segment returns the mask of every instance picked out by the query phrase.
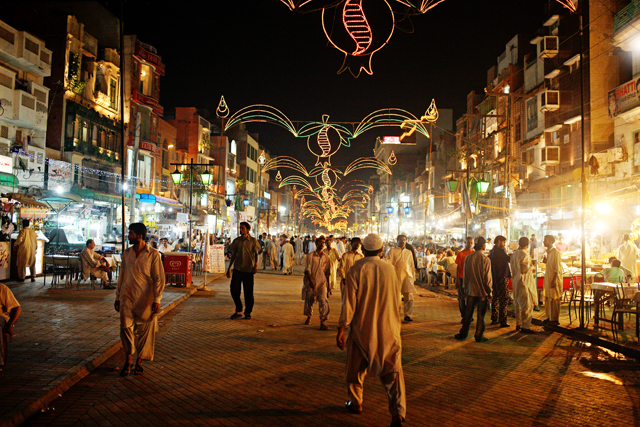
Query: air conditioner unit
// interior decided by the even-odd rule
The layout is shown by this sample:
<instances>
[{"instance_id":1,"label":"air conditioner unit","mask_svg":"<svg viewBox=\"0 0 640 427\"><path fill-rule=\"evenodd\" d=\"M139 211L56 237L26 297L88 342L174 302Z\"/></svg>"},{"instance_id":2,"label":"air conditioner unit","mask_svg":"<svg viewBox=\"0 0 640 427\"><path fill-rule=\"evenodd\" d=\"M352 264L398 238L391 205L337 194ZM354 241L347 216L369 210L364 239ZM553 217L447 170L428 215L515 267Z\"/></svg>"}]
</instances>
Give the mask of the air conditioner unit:
<instances>
[{"instance_id":1,"label":"air conditioner unit","mask_svg":"<svg viewBox=\"0 0 640 427\"><path fill-rule=\"evenodd\" d=\"M532 150L527 150L529 151L524 151L520 154L522 154L522 164L528 166L533 164L534 158L534 151Z\"/></svg>"},{"instance_id":2,"label":"air conditioner unit","mask_svg":"<svg viewBox=\"0 0 640 427\"><path fill-rule=\"evenodd\" d=\"M541 93L541 111L544 112L551 111L555 111L559 109L560 105L560 95L559 91L555 90L547 90Z\"/></svg>"},{"instance_id":3,"label":"air conditioner unit","mask_svg":"<svg viewBox=\"0 0 640 427\"><path fill-rule=\"evenodd\" d=\"M560 147L552 146L547 147L543 147L541 153L541 164L546 165L554 165L560 163Z\"/></svg>"},{"instance_id":4,"label":"air conditioner unit","mask_svg":"<svg viewBox=\"0 0 640 427\"><path fill-rule=\"evenodd\" d=\"M559 41L557 36L544 36L540 41L540 58L552 58L558 55L559 47Z\"/></svg>"},{"instance_id":5,"label":"air conditioner unit","mask_svg":"<svg viewBox=\"0 0 640 427\"><path fill-rule=\"evenodd\" d=\"M607 150L607 161L610 163L616 162L620 162L624 160L624 152L622 147L616 147L611 149Z\"/></svg>"}]
</instances>

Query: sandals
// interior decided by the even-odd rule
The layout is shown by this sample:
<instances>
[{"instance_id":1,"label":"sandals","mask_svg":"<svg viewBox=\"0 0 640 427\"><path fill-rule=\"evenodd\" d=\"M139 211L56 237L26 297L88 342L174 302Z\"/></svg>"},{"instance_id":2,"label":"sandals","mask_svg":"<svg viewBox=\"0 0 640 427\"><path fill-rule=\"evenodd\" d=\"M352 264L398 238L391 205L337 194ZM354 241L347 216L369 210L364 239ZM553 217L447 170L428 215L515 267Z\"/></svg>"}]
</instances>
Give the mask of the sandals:
<instances>
[{"instance_id":1,"label":"sandals","mask_svg":"<svg viewBox=\"0 0 640 427\"><path fill-rule=\"evenodd\" d=\"M131 364L129 363L125 363L121 371L120 372L120 376L125 377L131 374Z\"/></svg>"},{"instance_id":2,"label":"sandals","mask_svg":"<svg viewBox=\"0 0 640 427\"><path fill-rule=\"evenodd\" d=\"M142 375L144 372L143 366L135 364L134 371L133 370L134 375Z\"/></svg>"}]
</instances>

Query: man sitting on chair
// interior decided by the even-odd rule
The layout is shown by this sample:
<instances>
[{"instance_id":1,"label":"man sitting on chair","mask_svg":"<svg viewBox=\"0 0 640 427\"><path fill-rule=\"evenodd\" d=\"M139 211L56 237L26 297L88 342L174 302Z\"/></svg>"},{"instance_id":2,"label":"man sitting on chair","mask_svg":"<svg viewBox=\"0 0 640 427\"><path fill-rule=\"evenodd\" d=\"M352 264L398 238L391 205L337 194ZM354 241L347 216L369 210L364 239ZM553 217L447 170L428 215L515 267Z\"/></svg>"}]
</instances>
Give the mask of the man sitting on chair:
<instances>
[{"instance_id":1,"label":"man sitting on chair","mask_svg":"<svg viewBox=\"0 0 640 427\"><path fill-rule=\"evenodd\" d=\"M115 289L115 287L110 284L111 280L111 271L107 261L104 257L94 252L95 244L93 239L89 239L86 244L86 248L81 252L82 268L82 277L84 281L92 275L102 280L104 290L105 289ZM107 277L109 282L107 282Z\"/></svg>"}]
</instances>

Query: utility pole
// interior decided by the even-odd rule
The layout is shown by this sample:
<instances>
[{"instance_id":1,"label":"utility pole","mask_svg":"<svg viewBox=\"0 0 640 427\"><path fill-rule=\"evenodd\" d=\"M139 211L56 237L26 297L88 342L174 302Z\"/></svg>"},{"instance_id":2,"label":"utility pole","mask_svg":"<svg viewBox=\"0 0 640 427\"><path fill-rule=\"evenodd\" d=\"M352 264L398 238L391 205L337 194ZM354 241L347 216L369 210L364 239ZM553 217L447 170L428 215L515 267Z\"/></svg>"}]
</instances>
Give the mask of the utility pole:
<instances>
[{"instance_id":1,"label":"utility pole","mask_svg":"<svg viewBox=\"0 0 640 427\"><path fill-rule=\"evenodd\" d=\"M140 133L140 126L141 114L139 111L136 115L136 121L134 135L134 142L132 158L131 188L130 193L130 223L135 222L135 207L137 188L137 181L138 173L137 168Z\"/></svg>"}]
</instances>

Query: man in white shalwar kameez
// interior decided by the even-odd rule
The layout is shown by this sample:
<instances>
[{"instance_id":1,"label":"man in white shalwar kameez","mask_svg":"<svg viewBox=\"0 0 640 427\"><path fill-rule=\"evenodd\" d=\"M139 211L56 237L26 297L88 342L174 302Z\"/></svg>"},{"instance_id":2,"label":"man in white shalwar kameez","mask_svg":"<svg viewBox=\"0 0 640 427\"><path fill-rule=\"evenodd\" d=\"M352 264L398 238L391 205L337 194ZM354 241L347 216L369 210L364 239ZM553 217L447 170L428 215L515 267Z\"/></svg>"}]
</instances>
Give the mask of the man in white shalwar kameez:
<instances>
[{"instance_id":1,"label":"man in white shalwar kameez","mask_svg":"<svg viewBox=\"0 0 640 427\"><path fill-rule=\"evenodd\" d=\"M278 248L278 247L275 241L275 235L271 240L267 240L269 245L268 252L272 271L273 270L277 270L279 265Z\"/></svg>"},{"instance_id":2,"label":"man in white shalwar kameez","mask_svg":"<svg viewBox=\"0 0 640 427\"><path fill-rule=\"evenodd\" d=\"M37 237L35 231L29 227L30 221L26 219L22 220L23 228L20 232L13 246L17 248L17 264L18 282L24 282L26 275L26 268L29 267L31 276L31 282L35 282L36 271L35 268L36 261Z\"/></svg>"},{"instance_id":3,"label":"man in white shalwar kameez","mask_svg":"<svg viewBox=\"0 0 640 427\"><path fill-rule=\"evenodd\" d=\"M531 328L531 323L533 315L533 308L537 300L537 287L535 278L533 272L533 268L529 249L528 251L529 240L526 236L519 239L519 249L514 252L511 256L510 261L512 276L512 281L514 305L514 309L516 320L516 330L521 332L530 334L535 332Z\"/></svg>"},{"instance_id":4,"label":"man in white shalwar kameez","mask_svg":"<svg viewBox=\"0 0 640 427\"><path fill-rule=\"evenodd\" d=\"M311 317L313 313L313 305L317 301L319 306L320 324L320 330L326 330L329 328L324 324L327 321L330 310L328 301L330 265L329 257L324 253L323 248L325 244L325 239L321 236L315 241L316 251L308 254L306 262L304 278L303 279L302 298L304 301L304 313L307 317L304 325L309 325Z\"/></svg>"},{"instance_id":5,"label":"man in white shalwar kameez","mask_svg":"<svg viewBox=\"0 0 640 427\"><path fill-rule=\"evenodd\" d=\"M340 257L333 236L329 236L326 241L326 247L324 250L325 254L329 257L330 265L329 288L329 296L331 293L335 288L337 284L337 270L339 265Z\"/></svg>"},{"instance_id":6,"label":"man in white shalwar kameez","mask_svg":"<svg viewBox=\"0 0 640 427\"><path fill-rule=\"evenodd\" d=\"M133 355L138 354L134 370L134 374L138 375L144 373L141 364L142 360L153 360L154 355L155 335L158 329L157 314L160 310L160 304L165 284L165 275L161 259L160 253L145 242L146 232L146 226L142 223L134 223L129 226L128 240L131 246L123 252L114 306L115 310L120 313L120 335L126 360L120 374L125 376L130 374L133 361Z\"/></svg>"},{"instance_id":7,"label":"man in white shalwar kameez","mask_svg":"<svg viewBox=\"0 0 640 427\"><path fill-rule=\"evenodd\" d=\"M354 237L351 241L351 250L343 255L341 259L339 267L338 272L341 278L340 285L341 296L344 294L344 288L346 279L346 275L348 271L356 262L364 257L359 251L361 245L361 241L359 237Z\"/></svg>"},{"instance_id":8,"label":"man in white shalwar kameez","mask_svg":"<svg viewBox=\"0 0 640 427\"><path fill-rule=\"evenodd\" d=\"M296 236L295 243L295 253L296 265L301 265L303 260L304 255L303 246L303 241L301 237L300 236Z\"/></svg>"},{"instance_id":9,"label":"man in white shalwar kameez","mask_svg":"<svg viewBox=\"0 0 640 427\"><path fill-rule=\"evenodd\" d=\"M291 275L293 271L293 267L295 262L295 256L293 247L287 239L287 235L283 235L282 243L283 259L283 274L287 274Z\"/></svg>"},{"instance_id":10,"label":"man in white shalwar kameez","mask_svg":"<svg viewBox=\"0 0 640 427\"><path fill-rule=\"evenodd\" d=\"M347 359L345 377L348 387L349 401L344 405L351 413L362 413L363 385L367 373L371 373L379 377L388 394L389 409L392 417L391 427L400 427L406 415L406 394L401 359L401 350L400 285L393 266L380 259L383 245L378 234L370 234L363 240L364 258L357 261L348 271L346 281L342 307L336 340L340 349L347 348ZM348 328L348 337L345 341L345 328Z\"/></svg>"},{"instance_id":11,"label":"man in white shalwar kameez","mask_svg":"<svg viewBox=\"0 0 640 427\"><path fill-rule=\"evenodd\" d=\"M347 252L345 243L344 242L346 238L344 236L340 238L339 238L337 242L337 249L340 257L341 257Z\"/></svg>"},{"instance_id":12,"label":"man in white shalwar kameez","mask_svg":"<svg viewBox=\"0 0 640 427\"><path fill-rule=\"evenodd\" d=\"M544 286L546 313L548 317L543 323L553 325L558 325L561 300L563 293L563 270L560 251L555 246L555 237L547 234L544 238L543 243L547 250L547 256L544 280Z\"/></svg>"},{"instance_id":13,"label":"man in white shalwar kameez","mask_svg":"<svg viewBox=\"0 0 640 427\"><path fill-rule=\"evenodd\" d=\"M401 285L401 291L403 298L404 320L408 322L412 321L413 309L413 294L417 292L414 284L415 280L415 268L412 251L406 248L407 237L404 235L398 235L397 240L397 246L390 249L387 255L387 260L395 269L398 281Z\"/></svg>"},{"instance_id":14,"label":"man in white shalwar kameez","mask_svg":"<svg viewBox=\"0 0 640 427\"><path fill-rule=\"evenodd\" d=\"M622 266L631 272L632 277L631 278L632 281L636 281L638 277L637 273L636 262L638 258L638 248L631 238L629 234L625 234L623 237L624 242L618 249L618 258L620 261Z\"/></svg>"}]
</instances>

